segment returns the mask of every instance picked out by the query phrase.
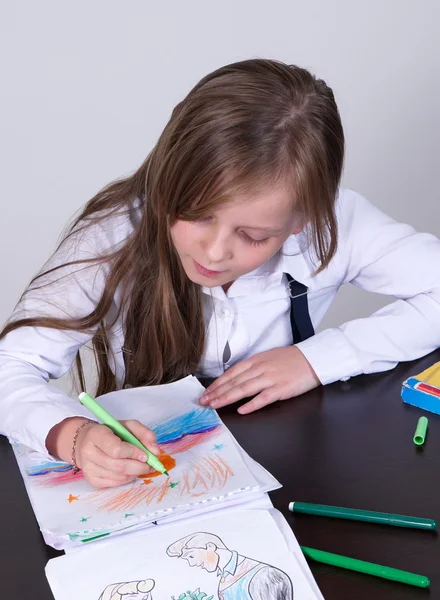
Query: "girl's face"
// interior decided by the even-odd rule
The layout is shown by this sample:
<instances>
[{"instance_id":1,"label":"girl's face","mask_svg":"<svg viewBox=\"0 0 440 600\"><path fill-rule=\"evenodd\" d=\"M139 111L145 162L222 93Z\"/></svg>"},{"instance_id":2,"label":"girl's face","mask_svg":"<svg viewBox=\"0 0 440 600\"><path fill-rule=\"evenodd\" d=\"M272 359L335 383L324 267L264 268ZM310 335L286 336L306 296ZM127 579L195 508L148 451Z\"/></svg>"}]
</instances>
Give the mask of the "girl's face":
<instances>
[{"instance_id":1,"label":"girl's face","mask_svg":"<svg viewBox=\"0 0 440 600\"><path fill-rule=\"evenodd\" d=\"M251 196L237 198L237 200L222 206L206 219L193 222L178 220L170 227L171 237L186 273L191 281L207 287L223 286L234 281L239 277L255 269L264 263L276 253L291 234L300 232L303 226L302 219L293 209L291 192L283 188L279 187Z\"/></svg>"}]
</instances>

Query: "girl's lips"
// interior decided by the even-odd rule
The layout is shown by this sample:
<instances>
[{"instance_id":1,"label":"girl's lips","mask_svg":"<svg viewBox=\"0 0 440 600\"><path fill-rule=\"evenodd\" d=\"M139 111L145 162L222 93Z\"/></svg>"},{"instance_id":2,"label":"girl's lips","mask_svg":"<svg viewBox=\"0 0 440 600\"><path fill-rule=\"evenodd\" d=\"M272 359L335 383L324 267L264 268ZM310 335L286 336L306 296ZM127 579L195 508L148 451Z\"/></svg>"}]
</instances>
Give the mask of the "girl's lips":
<instances>
[{"instance_id":1,"label":"girl's lips","mask_svg":"<svg viewBox=\"0 0 440 600\"><path fill-rule=\"evenodd\" d=\"M194 262L195 266L198 272L201 274L206 277L210 277L212 278L218 276L224 272L222 271L215 271L207 269L195 261Z\"/></svg>"}]
</instances>

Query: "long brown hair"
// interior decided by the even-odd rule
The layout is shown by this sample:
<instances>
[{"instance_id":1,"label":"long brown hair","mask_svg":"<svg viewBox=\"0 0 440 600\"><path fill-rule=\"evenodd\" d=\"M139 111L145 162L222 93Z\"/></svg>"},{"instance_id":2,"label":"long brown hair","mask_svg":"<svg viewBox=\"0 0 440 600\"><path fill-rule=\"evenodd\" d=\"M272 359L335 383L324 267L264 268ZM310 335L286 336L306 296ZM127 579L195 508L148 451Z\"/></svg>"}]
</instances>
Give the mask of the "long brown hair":
<instances>
[{"instance_id":1,"label":"long brown hair","mask_svg":"<svg viewBox=\"0 0 440 600\"><path fill-rule=\"evenodd\" d=\"M98 368L98 395L114 390L117 383L109 365L108 333L122 311L127 355L125 381L134 386L170 382L195 371L203 354L205 337L200 287L188 280L169 236L169 226L177 219L195 220L212 212L221 203L232 199L237 192L282 181L290 183L296 210L301 211L319 262L319 271L326 267L335 253L337 242L337 230L334 206L343 166L344 138L342 126L332 90L307 70L273 60L253 59L224 66L203 78L177 106L154 148L140 168L131 176L111 184L91 199L73 223L61 245L81 231L118 213L132 210L135 202L139 203L139 220L132 233L121 246L102 256L70 262L85 267L106 262L109 266L105 288L94 310L78 318L39 316L14 319L4 327L0 339L18 327L29 326L93 333L92 341ZM67 265L63 264L39 274L32 280L28 291L46 285L46 277ZM122 304L118 313L109 318L110 307L117 289L122 290ZM76 359L81 385L85 385L79 352Z\"/></svg>"}]
</instances>

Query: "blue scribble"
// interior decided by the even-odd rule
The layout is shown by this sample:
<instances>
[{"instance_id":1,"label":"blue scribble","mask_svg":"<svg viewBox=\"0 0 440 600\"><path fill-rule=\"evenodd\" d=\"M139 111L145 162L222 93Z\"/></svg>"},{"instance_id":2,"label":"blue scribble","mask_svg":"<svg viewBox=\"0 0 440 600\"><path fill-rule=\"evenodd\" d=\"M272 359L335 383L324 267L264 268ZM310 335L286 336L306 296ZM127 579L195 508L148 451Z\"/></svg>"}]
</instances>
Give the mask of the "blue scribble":
<instances>
[{"instance_id":1,"label":"blue scribble","mask_svg":"<svg viewBox=\"0 0 440 600\"><path fill-rule=\"evenodd\" d=\"M55 472L66 472L74 468L69 463L63 462L57 462L50 461L38 464L26 467L26 471L29 476L35 476L44 475L48 473Z\"/></svg>"},{"instance_id":2,"label":"blue scribble","mask_svg":"<svg viewBox=\"0 0 440 600\"><path fill-rule=\"evenodd\" d=\"M182 438L186 435L207 432L212 430L221 425L221 422L214 410L201 407L195 409L190 412L177 417L173 417L159 424L151 426L155 433L159 444L167 443L176 441Z\"/></svg>"}]
</instances>

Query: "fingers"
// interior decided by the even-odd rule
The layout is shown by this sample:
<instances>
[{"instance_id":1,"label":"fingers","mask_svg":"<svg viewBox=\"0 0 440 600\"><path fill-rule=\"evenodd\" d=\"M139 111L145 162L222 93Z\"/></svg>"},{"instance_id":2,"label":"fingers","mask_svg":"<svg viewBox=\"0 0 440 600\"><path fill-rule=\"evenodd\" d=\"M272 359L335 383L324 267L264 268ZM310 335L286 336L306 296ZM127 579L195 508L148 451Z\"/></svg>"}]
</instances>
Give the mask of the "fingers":
<instances>
[{"instance_id":1,"label":"fingers","mask_svg":"<svg viewBox=\"0 0 440 600\"><path fill-rule=\"evenodd\" d=\"M249 361L243 361L249 364L245 369L235 369L235 367L230 369L222 375L206 389L200 400L201 405L208 405L213 408L217 408L261 391L256 384L256 379L262 375L262 370L258 364L250 366ZM230 400L226 402L219 402L227 393Z\"/></svg>"},{"instance_id":2,"label":"fingers","mask_svg":"<svg viewBox=\"0 0 440 600\"><path fill-rule=\"evenodd\" d=\"M87 481L96 487L108 487L120 485L127 483L140 475L155 471L146 462L146 453L132 444L124 442L107 427L103 425L90 426L77 441L77 454L80 458L80 466ZM128 421L127 425L136 437L141 436L145 446L159 450L155 440L154 433L137 421Z\"/></svg>"},{"instance_id":3,"label":"fingers","mask_svg":"<svg viewBox=\"0 0 440 600\"><path fill-rule=\"evenodd\" d=\"M201 399L201 404L209 404L209 401L205 401L207 396L212 393L217 392L220 387L229 383L233 380L239 377L250 369L255 366L253 359L248 359L237 364L230 368L224 373L220 376L211 384L208 387L205 391Z\"/></svg>"},{"instance_id":4,"label":"fingers","mask_svg":"<svg viewBox=\"0 0 440 600\"><path fill-rule=\"evenodd\" d=\"M271 384L270 379L264 374L253 377L250 374L247 379L248 371L220 387L210 395L209 406L216 409L230 404L237 401L254 395L259 393Z\"/></svg>"},{"instance_id":5,"label":"fingers","mask_svg":"<svg viewBox=\"0 0 440 600\"><path fill-rule=\"evenodd\" d=\"M156 437L155 433L140 422L136 420L128 420L123 422L124 426L151 452L155 454L159 453L160 449L156 441Z\"/></svg>"},{"instance_id":6,"label":"fingers","mask_svg":"<svg viewBox=\"0 0 440 600\"><path fill-rule=\"evenodd\" d=\"M83 471L86 480L92 485L96 487L110 487L123 485L132 481L141 475L147 475L155 470L147 465L143 465L137 461L131 460L120 461L117 470L115 462L111 463L109 468L104 467L102 462L95 463L91 461L86 463L86 467ZM99 461L103 458L98 456L97 460Z\"/></svg>"},{"instance_id":7,"label":"fingers","mask_svg":"<svg viewBox=\"0 0 440 600\"><path fill-rule=\"evenodd\" d=\"M96 452L92 457L99 462L93 462L93 460L86 459L84 464L83 473L86 480L92 485L100 488L117 486L126 484L136 478L136 475L126 473L122 470L117 471L110 468L106 468L101 461L104 457L108 459L109 458L96 448ZM132 461L130 462L134 463L137 461Z\"/></svg>"},{"instance_id":8,"label":"fingers","mask_svg":"<svg viewBox=\"0 0 440 600\"><path fill-rule=\"evenodd\" d=\"M146 462L146 453L136 446L123 441L111 431L108 427L102 426L99 432L93 432L94 434L92 441L94 446L99 449L111 459L131 459ZM93 448L88 448L89 452L93 450Z\"/></svg>"},{"instance_id":9,"label":"fingers","mask_svg":"<svg viewBox=\"0 0 440 600\"><path fill-rule=\"evenodd\" d=\"M139 475L147 473L153 470L146 462L128 458L114 458L105 453L99 447L95 447L93 454L89 457L89 461L104 471L117 475L135 477ZM121 445L128 446L130 447L130 444L121 443ZM131 452L130 448L127 452Z\"/></svg>"},{"instance_id":10,"label":"fingers","mask_svg":"<svg viewBox=\"0 0 440 600\"><path fill-rule=\"evenodd\" d=\"M253 398L253 399L239 407L237 411L241 414L248 414L262 408L267 405L277 401L283 399L282 395L276 388L272 388L268 390L265 390Z\"/></svg>"}]
</instances>

